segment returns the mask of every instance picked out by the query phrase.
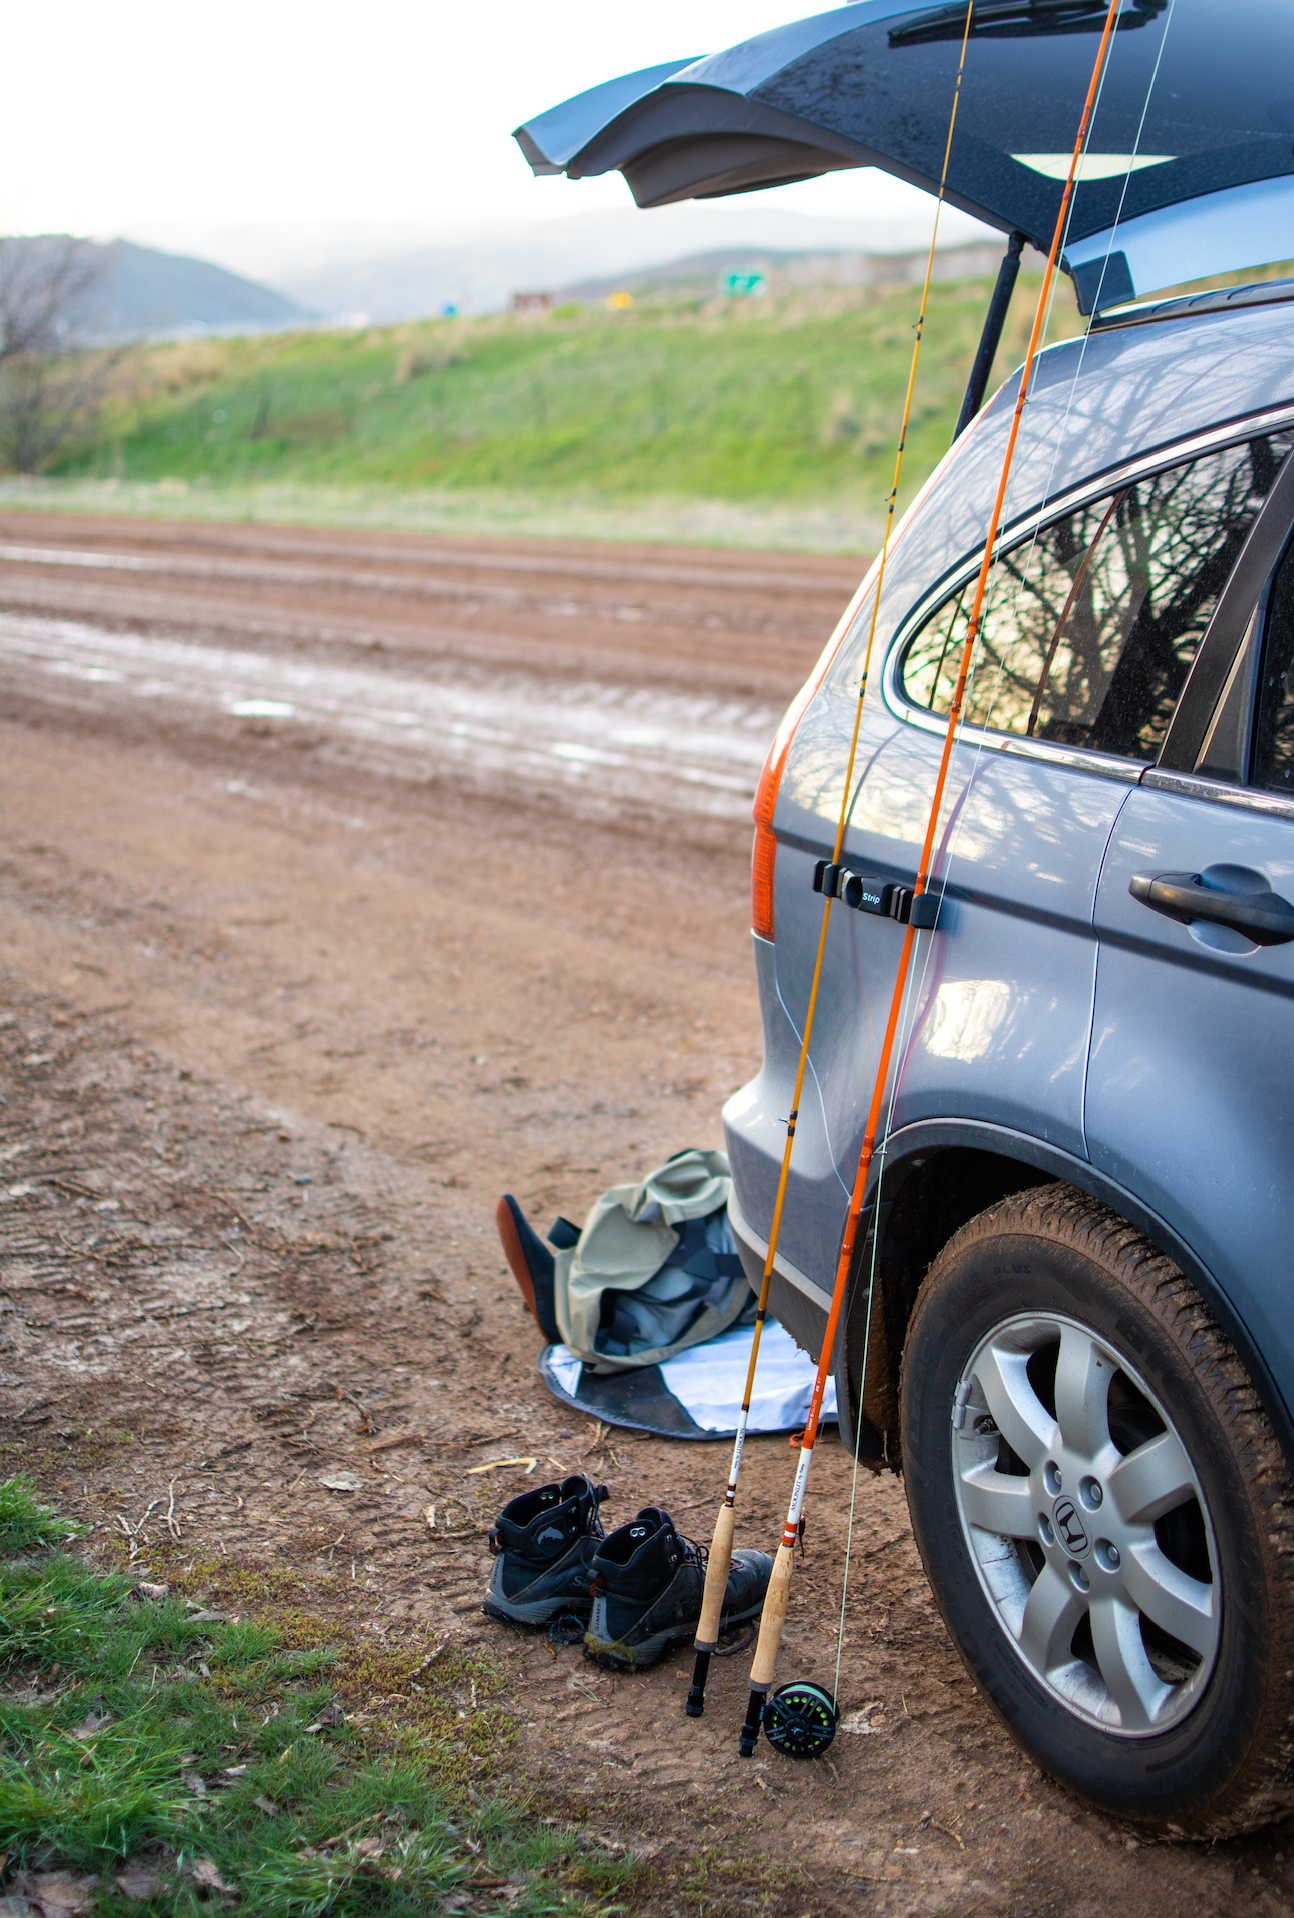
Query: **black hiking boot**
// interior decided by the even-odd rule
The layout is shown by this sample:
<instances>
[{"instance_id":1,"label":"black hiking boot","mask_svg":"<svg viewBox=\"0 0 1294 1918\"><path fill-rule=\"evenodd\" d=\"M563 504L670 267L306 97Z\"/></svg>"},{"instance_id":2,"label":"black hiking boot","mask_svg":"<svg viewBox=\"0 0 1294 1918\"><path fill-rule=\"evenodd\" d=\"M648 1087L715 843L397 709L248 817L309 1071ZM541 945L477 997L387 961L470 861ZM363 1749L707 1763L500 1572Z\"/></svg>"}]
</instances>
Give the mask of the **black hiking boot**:
<instances>
[{"instance_id":1,"label":"black hiking boot","mask_svg":"<svg viewBox=\"0 0 1294 1918\"><path fill-rule=\"evenodd\" d=\"M708 1549L679 1535L668 1512L650 1506L599 1544L593 1557L593 1606L584 1647L597 1662L618 1669L637 1670L655 1663L672 1644L694 1637L700 1618ZM751 1550L734 1551L720 1624L721 1631L759 1615L773 1564L772 1556Z\"/></svg>"},{"instance_id":2,"label":"black hiking boot","mask_svg":"<svg viewBox=\"0 0 1294 1918\"><path fill-rule=\"evenodd\" d=\"M483 1611L493 1619L516 1624L545 1625L567 1614L586 1621L592 1606L590 1588L593 1554L606 1535L598 1515L599 1503L608 1497L608 1489L579 1474L523 1494L508 1502L488 1535L494 1561Z\"/></svg>"}]
</instances>

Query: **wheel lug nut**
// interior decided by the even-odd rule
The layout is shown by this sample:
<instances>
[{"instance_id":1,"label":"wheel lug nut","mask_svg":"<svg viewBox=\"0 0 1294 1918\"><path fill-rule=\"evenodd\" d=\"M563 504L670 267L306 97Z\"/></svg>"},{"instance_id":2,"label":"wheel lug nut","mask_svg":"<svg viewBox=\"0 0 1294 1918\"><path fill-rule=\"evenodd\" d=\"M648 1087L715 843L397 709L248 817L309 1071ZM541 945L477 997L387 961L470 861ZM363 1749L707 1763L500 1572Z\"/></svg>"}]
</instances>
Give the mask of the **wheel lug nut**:
<instances>
[{"instance_id":1,"label":"wheel lug nut","mask_svg":"<svg viewBox=\"0 0 1294 1918\"><path fill-rule=\"evenodd\" d=\"M1087 1509L1092 1510L1099 1508L1103 1501L1103 1489L1097 1480L1089 1475L1082 1479L1079 1489L1079 1496L1081 1501Z\"/></svg>"}]
</instances>

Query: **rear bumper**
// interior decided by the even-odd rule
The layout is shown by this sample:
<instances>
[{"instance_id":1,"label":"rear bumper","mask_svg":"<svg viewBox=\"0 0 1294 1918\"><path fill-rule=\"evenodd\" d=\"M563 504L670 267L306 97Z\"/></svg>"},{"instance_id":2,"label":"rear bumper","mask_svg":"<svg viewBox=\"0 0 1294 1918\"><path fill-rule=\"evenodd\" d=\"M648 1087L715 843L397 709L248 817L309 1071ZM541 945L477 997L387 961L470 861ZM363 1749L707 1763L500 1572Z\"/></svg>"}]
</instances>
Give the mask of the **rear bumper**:
<instances>
[{"instance_id":1,"label":"rear bumper","mask_svg":"<svg viewBox=\"0 0 1294 1918\"><path fill-rule=\"evenodd\" d=\"M769 1296L769 1311L816 1360L819 1356L830 1305L830 1294L779 1253L775 1257ZM760 1291L769 1244L750 1224L743 1213L734 1186L728 1201L728 1218L748 1282L756 1294Z\"/></svg>"}]
</instances>

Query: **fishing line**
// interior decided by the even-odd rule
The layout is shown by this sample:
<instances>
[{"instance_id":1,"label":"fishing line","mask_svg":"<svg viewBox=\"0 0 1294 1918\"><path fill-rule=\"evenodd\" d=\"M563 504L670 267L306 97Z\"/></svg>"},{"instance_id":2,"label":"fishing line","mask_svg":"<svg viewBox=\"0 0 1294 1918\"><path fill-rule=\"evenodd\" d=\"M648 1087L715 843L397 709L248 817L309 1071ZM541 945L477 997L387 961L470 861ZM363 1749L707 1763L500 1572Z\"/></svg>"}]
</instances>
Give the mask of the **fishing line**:
<instances>
[{"instance_id":1,"label":"fishing line","mask_svg":"<svg viewBox=\"0 0 1294 1918\"><path fill-rule=\"evenodd\" d=\"M1081 115L1026 354L961 657L914 887L911 913L905 932L837 1266L836 1277L786 1522L764 1602L758 1643L751 1671L749 1704L739 1743L740 1755L753 1756L773 1675L789 1599L794 1553L825 1391L853 1258L863 1203L874 1153L917 932L935 927L936 915L920 906L927 890L942 803L975 647L1017 440L1077 173L1120 0L1110 0ZM869 1331L875 1295L867 1308Z\"/></svg>"},{"instance_id":2,"label":"fishing line","mask_svg":"<svg viewBox=\"0 0 1294 1918\"><path fill-rule=\"evenodd\" d=\"M886 1175L886 1163L899 1091L899 1082L914 1034L911 1030L911 1022L914 1016L914 1007L923 1007L926 1002L926 991L936 948L933 941L928 943L920 971L920 981L907 996L907 1007L899 1025L899 1042L897 1054L903 1063L895 1072L886 1114L886 1123L876 1158L878 1169L876 1173L876 1191L880 1204L880 1189ZM840 1599L840 1622L836 1631L836 1675L834 1679L834 1691L840 1697L840 1669L843 1657L843 1643L845 1639L845 1610L849 1601L849 1573L853 1559L853 1531L859 1486L859 1459L861 1455L861 1435L863 1428L860 1418L853 1450L853 1471L849 1488L849 1521L845 1535L845 1561ZM1106 513L1079 565L1070 594L1058 621L1037 687L1029 715L1028 733L1032 733L1047 674L1051 668L1051 659L1064 627L1068 613L1083 579L1089 570L1098 542L1123 494L1118 493L1106 509ZM1091 336L1091 317L1081 337L1065 408L1060 421L1060 430L1052 446L1051 468L1039 510L1044 510L1052 490L1052 482L1056 473L1056 460L1070 421L1070 413L1074 407L1074 397L1083 369L1083 358L1087 352L1087 342ZM880 1254L880 1230L876 1221L870 1234L870 1257L868 1261L867 1284L868 1309L863 1338L863 1362L859 1376L859 1403L867 1385L867 1365L872 1333L872 1301L876 1296L876 1268ZM1170 0L1164 28L1156 54L1141 109L1141 115L1131 150L1131 161L1135 161L1141 149L1147 113L1150 109L1150 102L1160 70L1175 4L1175 0ZM957 856L957 847L966 815L960 810L944 856L939 863L939 876L944 889L947 884L947 876ZM1013 600L1017 610L1027 585L1029 569L1041 530L1041 521L1029 536L1026 560L1016 580L1016 595ZM987 730L1006 672L1006 651L997 662L997 684L993 690L982 724ZM978 763L987 750L987 742L977 739L972 748L972 761L964 789L967 795L974 784ZM1127 187L1133 175L1133 168L1129 162L1120 191L1120 198L1110 233L1113 239L1123 216L1123 204L1127 198ZM1047 334L1050 333L1058 280L1052 283L1052 291L1047 302L1047 319L1043 325L1043 343L1038 351L1047 350ZM1100 111L1100 102L1110 67L1105 66L1100 77L1100 85L1097 89L1097 103L1093 109L1093 122ZM1074 205L1070 205L1070 210L1066 216L1066 233L1063 238L1068 242L1068 233L1074 212ZM978 669L972 672L972 696L974 696L974 684L978 679ZM1097 303L1093 303L1093 317L1097 309ZM1089 140L1091 140L1091 127L1089 127Z\"/></svg>"},{"instance_id":3,"label":"fishing line","mask_svg":"<svg viewBox=\"0 0 1294 1918\"><path fill-rule=\"evenodd\" d=\"M1111 228L1111 247L1121 221L1135 161L1139 154L1146 120L1175 11L1176 0L1169 0L1164 25L1129 158L1130 162L1122 184L1116 216ZM1047 485L1042 496L1042 510L1051 496L1057 461L1066 432L1093 325L1097 317L1100 288L1104 280L1104 269L1087 325L1084 329L1059 431L1055 438ZM1099 110L1100 97L1099 91L1093 118ZM1031 547L1038 537L1039 528L1035 530ZM1103 91L1105 76L1103 72L1100 91ZM1051 316L1049 311L1047 324L1049 329Z\"/></svg>"},{"instance_id":4,"label":"fishing line","mask_svg":"<svg viewBox=\"0 0 1294 1918\"><path fill-rule=\"evenodd\" d=\"M709 1664L717 1646L735 1535L735 1500L789 1176L789 1170L804 1083L834 895L824 888L824 907L755 1318L753 1339L728 1481L709 1552L701 1612L694 1644L696 1655L693 1679L684 1708L689 1717L703 1715ZM872 596L871 615L831 860L832 867L838 868L848 820L859 736L914 395L916 373L923 334L974 0L968 1L933 226L907 385L892 484L888 498L882 545Z\"/></svg>"},{"instance_id":5,"label":"fishing line","mask_svg":"<svg viewBox=\"0 0 1294 1918\"><path fill-rule=\"evenodd\" d=\"M927 943L919 980L906 995L906 1006L900 1022L899 1061L887 1103L885 1127L876 1156L878 1168L875 1183L878 1206L901 1077L914 1032L910 1029L917 1007L925 1006L927 986L935 949L933 940ZM1082 560L1048 650L1031 709L1027 732L1031 734L1051 661L1074 599L1091 565L1100 538L1124 493L1115 493ZM833 1691L838 1699L854 1531L862 1430L860 1417L855 1441ZM1120 224L1127 193L1172 20L1175 0L1170 0L1111 230L1111 240ZM1099 291L1081 341L1039 510L1043 513L1052 489L1059 450L1065 436L1099 298ZM868 1313L865 1325L860 1376L860 1406L866 1383L880 1238L878 1217L871 1231L867 1280ZM938 870L944 887L957 854L957 846L965 820L965 811L960 809ZM1016 582L1015 609L1020 605L1042 525L1040 520L1030 536L1026 558ZM998 660L997 679L982 725L988 728L1007 667L1007 651ZM987 741L979 740L972 745L972 762L963 792L968 795L974 783L980 758L988 750ZM1040 351L1047 348L1058 280L1049 295ZM1098 116L1109 64L1102 71L1092 118ZM1073 212L1072 201L1065 220L1065 242ZM978 674L972 673L972 696Z\"/></svg>"}]
</instances>

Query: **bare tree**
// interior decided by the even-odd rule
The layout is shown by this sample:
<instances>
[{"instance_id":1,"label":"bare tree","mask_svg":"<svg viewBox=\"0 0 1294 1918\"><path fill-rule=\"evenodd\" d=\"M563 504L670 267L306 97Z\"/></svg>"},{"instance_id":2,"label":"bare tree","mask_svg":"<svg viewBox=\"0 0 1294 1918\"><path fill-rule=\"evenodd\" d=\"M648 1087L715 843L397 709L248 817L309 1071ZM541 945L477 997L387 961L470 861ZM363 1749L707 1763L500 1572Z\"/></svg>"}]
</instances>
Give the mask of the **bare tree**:
<instances>
[{"instance_id":1,"label":"bare tree","mask_svg":"<svg viewBox=\"0 0 1294 1918\"><path fill-rule=\"evenodd\" d=\"M124 349L108 352L72 352L56 356L22 355L0 367L0 461L21 475L37 474L67 442L91 436Z\"/></svg>"},{"instance_id":2,"label":"bare tree","mask_svg":"<svg viewBox=\"0 0 1294 1918\"><path fill-rule=\"evenodd\" d=\"M0 460L21 474L37 473L64 443L91 431L121 353L92 352L86 345L103 282L106 254L89 243L66 235L0 237Z\"/></svg>"},{"instance_id":3,"label":"bare tree","mask_svg":"<svg viewBox=\"0 0 1294 1918\"><path fill-rule=\"evenodd\" d=\"M91 319L94 299L102 281L103 265L99 251L88 242L64 235L0 236L0 365L19 356L60 354L73 347Z\"/></svg>"}]
</instances>

